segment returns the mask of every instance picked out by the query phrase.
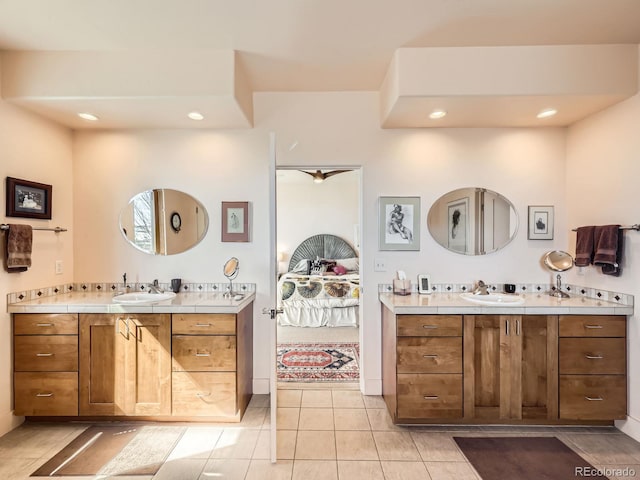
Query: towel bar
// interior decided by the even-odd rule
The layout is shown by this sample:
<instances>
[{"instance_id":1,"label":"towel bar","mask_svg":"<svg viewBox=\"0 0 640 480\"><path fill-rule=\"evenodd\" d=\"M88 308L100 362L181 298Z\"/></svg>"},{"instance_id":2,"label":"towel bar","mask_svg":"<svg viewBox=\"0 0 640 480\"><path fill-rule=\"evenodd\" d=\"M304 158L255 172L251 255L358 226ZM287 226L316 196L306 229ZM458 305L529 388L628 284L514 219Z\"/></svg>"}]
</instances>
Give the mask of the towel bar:
<instances>
[{"instance_id":1,"label":"towel bar","mask_svg":"<svg viewBox=\"0 0 640 480\"><path fill-rule=\"evenodd\" d=\"M640 224L635 224L633 225L625 226L621 226L620 225L619 230L633 230L640 231ZM571 230L573 231L577 231L577 228L575 228Z\"/></svg>"},{"instance_id":2,"label":"towel bar","mask_svg":"<svg viewBox=\"0 0 640 480\"><path fill-rule=\"evenodd\" d=\"M54 228L32 227L33 230L48 231L52 231L56 233L65 232L67 231L67 229L56 226L55 228ZM3 231L9 230L9 225L7 224L0 224L0 230Z\"/></svg>"}]
</instances>

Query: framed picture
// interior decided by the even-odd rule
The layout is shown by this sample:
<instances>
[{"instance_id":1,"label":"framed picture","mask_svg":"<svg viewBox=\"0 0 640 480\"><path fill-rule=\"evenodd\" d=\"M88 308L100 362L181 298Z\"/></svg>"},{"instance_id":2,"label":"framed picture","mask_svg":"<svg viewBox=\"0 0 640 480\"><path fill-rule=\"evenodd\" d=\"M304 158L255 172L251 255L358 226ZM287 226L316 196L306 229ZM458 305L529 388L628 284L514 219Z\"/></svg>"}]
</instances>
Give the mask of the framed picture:
<instances>
[{"instance_id":1,"label":"framed picture","mask_svg":"<svg viewBox=\"0 0 640 480\"><path fill-rule=\"evenodd\" d=\"M48 219L52 219L52 185L44 184L10 177L6 177L6 216L11 217L20 217L29 218Z\"/></svg>"},{"instance_id":2,"label":"framed picture","mask_svg":"<svg viewBox=\"0 0 640 480\"><path fill-rule=\"evenodd\" d=\"M397 250L418 251L420 247L420 197L379 197L379 250Z\"/></svg>"},{"instance_id":3,"label":"framed picture","mask_svg":"<svg viewBox=\"0 0 640 480\"><path fill-rule=\"evenodd\" d=\"M464 197L447 203L447 226L448 230L447 237L447 247L452 250L463 253L467 253L469 233L469 197Z\"/></svg>"},{"instance_id":4,"label":"framed picture","mask_svg":"<svg viewBox=\"0 0 640 480\"><path fill-rule=\"evenodd\" d=\"M222 242L249 242L249 202L222 202Z\"/></svg>"},{"instance_id":5,"label":"framed picture","mask_svg":"<svg viewBox=\"0 0 640 480\"><path fill-rule=\"evenodd\" d=\"M533 240L549 240L553 239L554 221L554 206L528 206L528 239Z\"/></svg>"}]
</instances>

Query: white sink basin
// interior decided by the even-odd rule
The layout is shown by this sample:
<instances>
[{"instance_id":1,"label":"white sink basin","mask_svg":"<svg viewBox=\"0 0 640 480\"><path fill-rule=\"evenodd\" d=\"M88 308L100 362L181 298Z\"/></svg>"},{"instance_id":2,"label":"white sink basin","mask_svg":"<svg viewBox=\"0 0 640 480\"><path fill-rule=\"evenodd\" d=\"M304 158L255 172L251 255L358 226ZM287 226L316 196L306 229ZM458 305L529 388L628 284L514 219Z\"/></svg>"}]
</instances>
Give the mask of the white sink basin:
<instances>
[{"instance_id":1,"label":"white sink basin","mask_svg":"<svg viewBox=\"0 0 640 480\"><path fill-rule=\"evenodd\" d=\"M524 303L524 298L518 294L490 293L487 295L476 295L472 293L461 293L459 297L471 302L485 305L502 306L516 305Z\"/></svg>"},{"instance_id":2,"label":"white sink basin","mask_svg":"<svg viewBox=\"0 0 640 480\"><path fill-rule=\"evenodd\" d=\"M177 295L173 292L155 293L135 292L137 293L127 293L114 296L112 300L113 303L133 305L152 304L172 299Z\"/></svg>"}]
</instances>

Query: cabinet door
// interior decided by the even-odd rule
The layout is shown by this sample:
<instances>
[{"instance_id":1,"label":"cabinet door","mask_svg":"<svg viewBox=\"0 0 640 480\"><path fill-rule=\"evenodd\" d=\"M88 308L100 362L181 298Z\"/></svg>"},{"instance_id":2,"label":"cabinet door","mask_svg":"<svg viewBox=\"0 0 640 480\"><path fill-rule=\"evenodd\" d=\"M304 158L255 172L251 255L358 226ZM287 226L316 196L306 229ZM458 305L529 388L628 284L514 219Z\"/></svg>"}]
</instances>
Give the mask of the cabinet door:
<instances>
[{"instance_id":1,"label":"cabinet door","mask_svg":"<svg viewBox=\"0 0 640 480\"><path fill-rule=\"evenodd\" d=\"M558 419L558 316L530 315L522 316L522 322L517 332L521 332L522 350L522 415L518 418L531 419Z\"/></svg>"},{"instance_id":2,"label":"cabinet door","mask_svg":"<svg viewBox=\"0 0 640 480\"><path fill-rule=\"evenodd\" d=\"M127 363L126 367L127 397L128 404L127 413L133 415L170 415L171 411L171 323L169 314L160 315L131 315L129 319L130 334L128 340Z\"/></svg>"},{"instance_id":3,"label":"cabinet door","mask_svg":"<svg viewBox=\"0 0 640 480\"><path fill-rule=\"evenodd\" d=\"M516 333L516 320L520 316L492 315L469 315L464 317L464 395L465 401L464 410L465 418L490 420L497 419L520 418L518 413L521 402L521 343Z\"/></svg>"},{"instance_id":4,"label":"cabinet door","mask_svg":"<svg viewBox=\"0 0 640 480\"><path fill-rule=\"evenodd\" d=\"M128 352L128 340L131 335L130 330L127 326L126 316L122 316L103 314L80 314L80 403L79 410L81 415L125 415L127 411L125 376Z\"/></svg>"}]
</instances>

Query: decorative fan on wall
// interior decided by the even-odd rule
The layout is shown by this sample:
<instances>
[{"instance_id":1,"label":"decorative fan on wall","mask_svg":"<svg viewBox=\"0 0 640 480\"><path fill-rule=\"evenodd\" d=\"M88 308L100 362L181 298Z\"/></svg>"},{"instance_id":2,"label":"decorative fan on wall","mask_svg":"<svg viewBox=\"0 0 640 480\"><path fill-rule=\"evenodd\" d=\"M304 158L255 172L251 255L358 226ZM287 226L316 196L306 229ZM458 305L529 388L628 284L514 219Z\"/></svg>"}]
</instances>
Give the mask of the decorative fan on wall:
<instances>
[{"instance_id":1,"label":"decorative fan on wall","mask_svg":"<svg viewBox=\"0 0 640 480\"><path fill-rule=\"evenodd\" d=\"M326 179L330 177L341 173L350 172L351 170L346 169L342 170L335 170L324 172L324 173L320 170L316 170L315 172L311 172L300 170L300 171L309 175L313 177L313 181L316 183L322 183Z\"/></svg>"}]
</instances>

